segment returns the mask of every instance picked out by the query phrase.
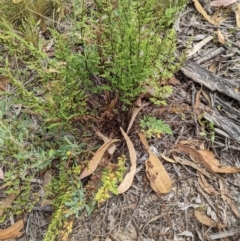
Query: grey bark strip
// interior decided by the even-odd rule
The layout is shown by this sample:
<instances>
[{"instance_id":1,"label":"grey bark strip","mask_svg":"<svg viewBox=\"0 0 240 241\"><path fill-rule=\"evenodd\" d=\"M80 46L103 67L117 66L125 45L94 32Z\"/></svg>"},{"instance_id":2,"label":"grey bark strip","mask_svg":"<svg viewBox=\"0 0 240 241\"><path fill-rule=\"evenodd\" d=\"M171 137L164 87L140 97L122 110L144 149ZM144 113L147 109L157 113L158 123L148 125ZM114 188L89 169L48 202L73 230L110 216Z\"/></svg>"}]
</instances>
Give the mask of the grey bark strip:
<instances>
[{"instance_id":1,"label":"grey bark strip","mask_svg":"<svg viewBox=\"0 0 240 241\"><path fill-rule=\"evenodd\" d=\"M206 87L212 91L218 91L238 101L240 101L240 82L238 82L234 80L229 80L215 75L209 71L197 64L188 60L187 60L181 70L184 74L186 76L196 82Z\"/></svg>"}]
</instances>

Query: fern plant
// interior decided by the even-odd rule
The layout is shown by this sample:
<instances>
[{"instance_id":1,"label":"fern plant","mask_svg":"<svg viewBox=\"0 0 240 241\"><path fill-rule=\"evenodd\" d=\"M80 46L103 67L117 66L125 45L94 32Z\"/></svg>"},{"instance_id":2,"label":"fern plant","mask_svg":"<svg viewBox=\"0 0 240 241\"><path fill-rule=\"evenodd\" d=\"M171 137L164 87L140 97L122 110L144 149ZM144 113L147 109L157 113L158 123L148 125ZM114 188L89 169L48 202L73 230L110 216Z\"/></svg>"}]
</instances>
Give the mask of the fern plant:
<instances>
[{"instance_id":1,"label":"fern plant","mask_svg":"<svg viewBox=\"0 0 240 241\"><path fill-rule=\"evenodd\" d=\"M140 125L142 128L142 132L149 138L154 137L152 136L157 136L158 138L164 133L168 134L172 134L172 131L170 127L161 120L155 118L157 117L145 116L144 118L140 120Z\"/></svg>"}]
</instances>

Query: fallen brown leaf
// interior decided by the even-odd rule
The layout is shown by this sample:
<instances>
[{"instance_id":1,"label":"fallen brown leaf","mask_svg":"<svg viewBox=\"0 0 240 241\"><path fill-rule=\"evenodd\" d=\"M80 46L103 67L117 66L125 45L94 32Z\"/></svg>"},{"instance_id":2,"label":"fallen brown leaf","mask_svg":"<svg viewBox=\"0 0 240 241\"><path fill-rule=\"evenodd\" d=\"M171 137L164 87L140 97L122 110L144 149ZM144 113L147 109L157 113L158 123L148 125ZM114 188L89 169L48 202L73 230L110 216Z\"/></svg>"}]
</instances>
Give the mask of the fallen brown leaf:
<instances>
[{"instance_id":1,"label":"fallen brown leaf","mask_svg":"<svg viewBox=\"0 0 240 241\"><path fill-rule=\"evenodd\" d=\"M224 182L222 181L224 180L219 180L219 183L221 196L224 202L226 202L230 207L232 211L236 216L236 217L240 218L240 212L238 208L234 202L230 197L229 199L228 190Z\"/></svg>"},{"instance_id":2,"label":"fallen brown leaf","mask_svg":"<svg viewBox=\"0 0 240 241\"><path fill-rule=\"evenodd\" d=\"M225 39L220 30L218 29L216 32L216 33L218 37L218 41L222 44L224 45L225 43Z\"/></svg>"},{"instance_id":3,"label":"fallen brown leaf","mask_svg":"<svg viewBox=\"0 0 240 241\"><path fill-rule=\"evenodd\" d=\"M159 194L163 193L167 193L171 191L172 185L172 181L169 175L165 169L161 162L156 155L154 155L150 149L145 136L141 133L139 133L139 136L144 146L147 150L149 154L149 158L146 162L146 173L149 180L152 188L155 192Z\"/></svg>"},{"instance_id":4,"label":"fallen brown leaf","mask_svg":"<svg viewBox=\"0 0 240 241\"><path fill-rule=\"evenodd\" d=\"M202 146L204 146L204 142L201 141L197 139L191 139L189 140L185 140L179 141L179 144L186 145L187 145L193 148L197 147L201 149L202 149Z\"/></svg>"},{"instance_id":5,"label":"fallen brown leaf","mask_svg":"<svg viewBox=\"0 0 240 241\"><path fill-rule=\"evenodd\" d=\"M101 133L102 132L96 131L96 133L104 142L105 143L109 142L110 141L112 140L110 139ZM108 153L111 155L115 152L116 148L116 145L115 144L113 145L107 149Z\"/></svg>"},{"instance_id":6,"label":"fallen brown leaf","mask_svg":"<svg viewBox=\"0 0 240 241\"><path fill-rule=\"evenodd\" d=\"M108 142L103 144L98 150L89 162L88 167L85 168L80 175L80 179L82 179L90 175L94 172L101 160L105 152L112 144L121 141L117 139L114 139Z\"/></svg>"},{"instance_id":7,"label":"fallen brown leaf","mask_svg":"<svg viewBox=\"0 0 240 241\"><path fill-rule=\"evenodd\" d=\"M5 91L6 91L6 88L7 84L11 83L10 82L10 79L7 77L1 77L0 80L0 90Z\"/></svg>"},{"instance_id":8,"label":"fallen brown leaf","mask_svg":"<svg viewBox=\"0 0 240 241\"><path fill-rule=\"evenodd\" d=\"M219 62L214 62L213 65L212 63L208 69L210 72L215 73L216 73L216 69L218 68L219 64ZM204 90L203 92L203 96L207 99L208 103L209 108L210 107L211 101L210 102L210 97L208 95Z\"/></svg>"},{"instance_id":9,"label":"fallen brown leaf","mask_svg":"<svg viewBox=\"0 0 240 241\"><path fill-rule=\"evenodd\" d=\"M5 209L11 206L11 205L17 196L16 194L10 194L5 198L7 199L5 199L1 202L0 211L0 216L2 216L4 212L4 208Z\"/></svg>"},{"instance_id":10,"label":"fallen brown leaf","mask_svg":"<svg viewBox=\"0 0 240 241\"><path fill-rule=\"evenodd\" d=\"M133 181L136 171L136 163L137 157L135 149L132 142L128 136L120 126L120 128L121 132L124 137L128 147L131 164L130 170L126 175L124 179L120 185L118 187L118 192L119 194L123 193L129 189Z\"/></svg>"},{"instance_id":11,"label":"fallen brown leaf","mask_svg":"<svg viewBox=\"0 0 240 241\"><path fill-rule=\"evenodd\" d=\"M179 157L178 156L172 155L175 161L183 165L189 166L202 173L209 178L211 178L211 176L206 170L195 163Z\"/></svg>"},{"instance_id":12,"label":"fallen brown leaf","mask_svg":"<svg viewBox=\"0 0 240 241\"><path fill-rule=\"evenodd\" d=\"M190 147L185 145L177 144L176 149L177 150L184 153L188 155L196 161L203 165L207 170L208 171L216 177L222 179L222 177L213 171L212 167L210 165L202 156L198 151Z\"/></svg>"},{"instance_id":13,"label":"fallen brown leaf","mask_svg":"<svg viewBox=\"0 0 240 241\"><path fill-rule=\"evenodd\" d=\"M107 110L113 110L115 107L118 101L119 97L119 93L117 93L114 99L113 98L107 107Z\"/></svg>"},{"instance_id":14,"label":"fallen brown leaf","mask_svg":"<svg viewBox=\"0 0 240 241\"><path fill-rule=\"evenodd\" d=\"M149 103L146 103L142 104L142 105L138 107L134 107L132 111L131 118L128 126L127 131L126 133L128 134L136 117L143 107L147 106Z\"/></svg>"},{"instance_id":15,"label":"fallen brown leaf","mask_svg":"<svg viewBox=\"0 0 240 241\"><path fill-rule=\"evenodd\" d=\"M198 117L201 113L200 104L200 97L202 90L202 88L197 92L196 97L194 109Z\"/></svg>"},{"instance_id":16,"label":"fallen brown leaf","mask_svg":"<svg viewBox=\"0 0 240 241\"><path fill-rule=\"evenodd\" d=\"M160 153L160 156L165 160L171 163L176 163L176 161Z\"/></svg>"},{"instance_id":17,"label":"fallen brown leaf","mask_svg":"<svg viewBox=\"0 0 240 241\"><path fill-rule=\"evenodd\" d=\"M208 183L203 174L199 173L198 181L200 186L202 187L204 191L210 195L214 195L216 196L221 194L213 187L213 186Z\"/></svg>"},{"instance_id":18,"label":"fallen brown leaf","mask_svg":"<svg viewBox=\"0 0 240 241\"><path fill-rule=\"evenodd\" d=\"M201 223L207 226L212 227L223 228L227 227L227 226L221 223L219 223L213 220L204 214L204 212L196 210L194 211L196 219Z\"/></svg>"},{"instance_id":19,"label":"fallen brown leaf","mask_svg":"<svg viewBox=\"0 0 240 241\"><path fill-rule=\"evenodd\" d=\"M23 229L24 225L24 221L23 219L16 222L16 223L9 227L5 229L0 229L0 240L9 239L13 239L18 238L22 236L24 232L19 231L22 229Z\"/></svg>"},{"instance_id":20,"label":"fallen brown leaf","mask_svg":"<svg viewBox=\"0 0 240 241\"><path fill-rule=\"evenodd\" d=\"M217 21L211 18L211 15L210 17L199 2L198 0L193 0L195 6L199 13L202 14L202 15L207 21L216 26L219 26L220 25L222 21Z\"/></svg>"},{"instance_id":21,"label":"fallen brown leaf","mask_svg":"<svg viewBox=\"0 0 240 241\"><path fill-rule=\"evenodd\" d=\"M217 173L236 173L240 172L240 168L229 166L221 166L220 162L216 159L214 153L208 150L198 150L198 151L205 160L211 167L212 170Z\"/></svg>"},{"instance_id":22,"label":"fallen brown leaf","mask_svg":"<svg viewBox=\"0 0 240 241\"><path fill-rule=\"evenodd\" d=\"M180 85L181 84L179 80L174 76L173 76L169 78L168 83L174 86Z\"/></svg>"}]
</instances>

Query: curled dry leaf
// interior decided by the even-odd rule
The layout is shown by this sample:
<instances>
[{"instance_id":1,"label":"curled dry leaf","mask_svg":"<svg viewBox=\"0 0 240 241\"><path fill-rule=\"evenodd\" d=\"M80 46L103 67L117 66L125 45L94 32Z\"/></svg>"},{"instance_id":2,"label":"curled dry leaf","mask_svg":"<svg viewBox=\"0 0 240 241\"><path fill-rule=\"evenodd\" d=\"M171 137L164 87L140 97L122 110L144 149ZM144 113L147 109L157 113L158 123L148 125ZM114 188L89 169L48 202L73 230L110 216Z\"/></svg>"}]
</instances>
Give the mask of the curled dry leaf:
<instances>
[{"instance_id":1,"label":"curled dry leaf","mask_svg":"<svg viewBox=\"0 0 240 241\"><path fill-rule=\"evenodd\" d=\"M206 216L204 212L196 210L194 211L196 219L201 223L205 225L210 227L223 228L227 227L227 226L221 223L219 223L213 220L207 216Z\"/></svg>"},{"instance_id":2,"label":"curled dry leaf","mask_svg":"<svg viewBox=\"0 0 240 241\"><path fill-rule=\"evenodd\" d=\"M80 175L80 179L82 179L90 175L94 172L101 160L105 152L112 144L121 141L117 139L114 139L102 145L95 154L89 162L88 167L85 168Z\"/></svg>"},{"instance_id":3,"label":"curled dry leaf","mask_svg":"<svg viewBox=\"0 0 240 241\"><path fill-rule=\"evenodd\" d=\"M153 154L147 142L146 138L143 134L139 133L140 138L144 146L147 150L149 154L149 158L146 162L146 173L149 180L152 188L155 192L159 194L164 193L162 194L167 193L171 191L172 185L172 181L169 175L165 169L163 165L156 155Z\"/></svg>"},{"instance_id":4,"label":"curled dry leaf","mask_svg":"<svg viewBox=\"0 0 240 241\"><path fill-rule=\"evenodd\" d=\"M160 156L165 160L171 163L176 163L176 161L160 153Z\"/></svg>"},{"instance_id":5,"label":"curled dry leaf","mask_svg":"<svg viewBox=\"0 0 240 241\"><path fill-rule=\"evenodd\" d=\"M21 228L22 230L24 226L24 221L23 219L18 221L17 222L8 228L4 229L0 229L0 240L11 239L13 239L18 238L22 236L24 232L21 232Z\"/></svg>"},{"instance_id":6,"label":"curled dry leaf","mask_svg":"<svg viewBox=\"0 0 240 241\"><path fill-rule=\"evenodd\" d=\"M135 149L132 142L128 136L124 131L122 128L120 128L121 132L124 137L128 147L131 164L130 170L126 175L124 179L121 184L120 184L118 188L118 192L119 194L123 193L129 189L133 181L136 171L136 163L137 157Z\"/></svg>"},{"instance_id":7,"label":"curled dry leaf","mask_svg":"<svg viewBox=\"0 0 240 241\"><path fill-rule=\"evenodd\" d=\"M198 151L204 159L211 167L212 170L217 173L236 173L240 172L240 168L229 166L221 166L220 162L216 159L214 153L208 150L198 150Z\"/></svg>"}]
</instances>

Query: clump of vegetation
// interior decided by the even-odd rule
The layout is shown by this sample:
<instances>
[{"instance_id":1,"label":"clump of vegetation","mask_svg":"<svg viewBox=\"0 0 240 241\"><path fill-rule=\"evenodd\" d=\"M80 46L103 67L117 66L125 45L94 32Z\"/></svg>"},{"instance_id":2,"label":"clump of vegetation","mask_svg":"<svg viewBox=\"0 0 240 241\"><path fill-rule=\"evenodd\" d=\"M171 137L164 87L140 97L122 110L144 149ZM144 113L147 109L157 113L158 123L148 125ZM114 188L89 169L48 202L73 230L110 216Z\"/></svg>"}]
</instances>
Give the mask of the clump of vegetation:
<instances>
[{"instance_id":1,"label":"clump of vegetation","mask_svg":"<svg viewBox=\"0 0 240 241\"><path fill-rule=\"evenodd\" d=\"M144 118L140 120L140 126L143 128L142 131L148 138L150 138L154 136L156 136L159 138L162 134L166 133L167 134L172 134L172 131L169 125L165 124L164 121L160 120L161 119L156 119L156 117L146 116Z\"/></svg>"},{"instance_id":2,"label":"clump of vegetation","mask_svg":"<svg viewBox=\"0 0 240 241\"><path fill-rule=\"evenodd\" d=\"M125 157L120 158L110 165L101 167L85 187L79 179L79 175L97 147L97 143L91 144L90 139L102 113L113 99L118 96L117 113L128 109L139 95L150 89L154 92L152 100L155 104L164 104L171 91L170 87L161 85L161 81L171 76L181 65L183 58L177 60L175 56L176 46L176 33L172 27L176 14L186 1L130 1L126 0L116 1L103 0L91 2L91 8L83 1L74 1L70 18L72 26L64 29L64 34L56 26L63 16L63 5L61 1L26 1L15 3L8 1L1 5L0 38L0 80L7 78L10 83L9 88L0 93L1 102L0 111L0 161L4 167L5 177L2 187L6 195L15 194L16 198L13 203L0 218L0 223L4 222L11 213L17 215L31 210L42 198L36 192L39 186L33 184L32 180L50 169L54 169L54 176L45 198L52 200L53 210L52 219L44 240L53 240L57 237L64 241L72 230L73 218L86 209L90 214L96 203L100 204L113 194L117 194L117 185L123 179ZM158 135L163 132L171 134L170 128L160 121L149 117L141 122L142 128L148 128L149 135Z\"/></svg>"}]
</instances>

